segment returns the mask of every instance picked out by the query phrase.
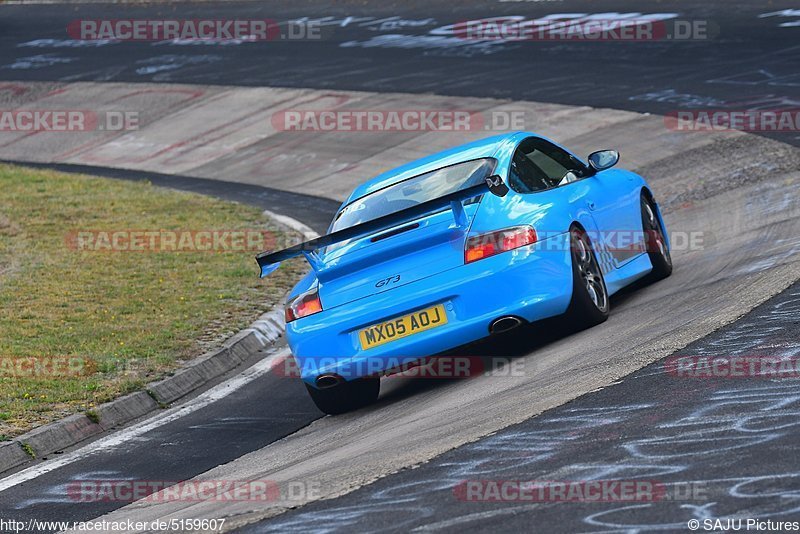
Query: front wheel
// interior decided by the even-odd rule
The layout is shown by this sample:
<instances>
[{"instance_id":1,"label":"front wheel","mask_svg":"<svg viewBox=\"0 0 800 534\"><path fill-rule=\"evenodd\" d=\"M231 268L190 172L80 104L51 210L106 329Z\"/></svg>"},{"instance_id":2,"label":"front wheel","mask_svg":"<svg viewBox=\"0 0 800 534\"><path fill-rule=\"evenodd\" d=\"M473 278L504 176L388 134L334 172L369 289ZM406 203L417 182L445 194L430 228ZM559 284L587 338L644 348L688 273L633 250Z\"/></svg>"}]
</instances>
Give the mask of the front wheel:
<instances>
[{"instance_id":1,"label":"front wheel","mask_svg":"<svg viewBox=\"0 0 800 534\"><path fill-rule=\"evenodd\" d=\"M667 243L664 230L656 214L656 206L642 194L641 201L642 222L643 226L645 247L653 268L648 277L651 281L658 281L671 275L673 269L672 264L671 255Z\"/></svg>"},{"instance_id":2,"label":"front wheel","mask_svg":"<svg viewBox=\"0 0 800 534\"><path fill-rule=\"evenodd\" d=\"M602 272L592 249L588 236L578 228L572 228L570 234L573 282L572 298L567 313L567 317L576 326L580 328L586 328L603 322L608 318L610 305L607 290Z\"/></svg>"},{"instance_id":3,"label":"front wheel","mask_svg":"<svg viewBox=\"0 0 800 534\"><path fill-rule=\"evenodd\" d=\"M306 384L309 393L316 406L323 412L330 415L336 415L345 413L367 405L378 399L380 388L380 379L376 377L371 377L342 382L335 386L323 389L319 389Z\"/></svg>"}]
</instances>

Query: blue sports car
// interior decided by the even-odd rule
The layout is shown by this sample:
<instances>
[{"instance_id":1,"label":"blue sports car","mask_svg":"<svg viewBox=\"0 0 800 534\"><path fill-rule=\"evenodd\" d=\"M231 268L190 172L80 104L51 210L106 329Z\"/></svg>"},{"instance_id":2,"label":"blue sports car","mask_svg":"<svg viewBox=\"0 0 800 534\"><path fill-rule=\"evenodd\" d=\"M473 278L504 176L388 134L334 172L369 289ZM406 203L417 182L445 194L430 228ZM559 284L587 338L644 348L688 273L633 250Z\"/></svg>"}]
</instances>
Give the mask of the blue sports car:
<instances>
[{"instance_id":1,"label":"blue sports car","mask_svg":"<svg viewBox=\"0 0 800 534\"><path fill-rule=\"evenodd\" d=\"M652 192L643 177L626 170L611 168L620 160L617 151L603 150L590 154L586 162L553 142L530 132L517 132L472 142L422 159L384 173L356 188L336 213L327 235L278 252L265 252L256 256L263 277L275 270L284 259L304 255L312 269L294 288L286 306L286 331L289 344L312 399L323 412L337 415L376 400L381 376L434 355L523 324L563 314L587 328L609 317L609 296L642 277L658 280L672 274L668 235Z\"/></svg>"}]
</instances>

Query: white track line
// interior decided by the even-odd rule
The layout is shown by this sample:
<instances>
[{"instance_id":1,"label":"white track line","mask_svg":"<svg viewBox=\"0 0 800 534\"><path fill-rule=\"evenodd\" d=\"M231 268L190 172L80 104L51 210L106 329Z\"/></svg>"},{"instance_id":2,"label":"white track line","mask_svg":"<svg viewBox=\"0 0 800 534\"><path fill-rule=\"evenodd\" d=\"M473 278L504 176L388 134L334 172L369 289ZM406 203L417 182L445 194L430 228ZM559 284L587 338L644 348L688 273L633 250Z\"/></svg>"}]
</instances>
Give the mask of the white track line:
<instances>
[{"instance_id":1,"label":"white track line","mask_svg":"<svg viewBox=\"0 0 800 534\"><path fill-rule=\"evenodd\" d=\"M235 392L247 384L269 372L289 354L290 349L286 348L260 361L234 377L211 388L186 404L165 410L148 419L93 442L79 449L44 463L33 466L0 480L0 492L87 457L98 452L110 449L159 427L181 418L207 406Z\"/></svg>"},{"instance_id":2,"label":"white track line","mask_svg":"<svg viewBox=\"0 0 800 534\"><path fill-rule=\"evenodd\" d=\"M319 237L319 234L308 226L298 220L288 216L275 213L268 210L264 210L263 214L292 229L302 234L305 240L310 240Z\"/></svg>"}]
</instances>

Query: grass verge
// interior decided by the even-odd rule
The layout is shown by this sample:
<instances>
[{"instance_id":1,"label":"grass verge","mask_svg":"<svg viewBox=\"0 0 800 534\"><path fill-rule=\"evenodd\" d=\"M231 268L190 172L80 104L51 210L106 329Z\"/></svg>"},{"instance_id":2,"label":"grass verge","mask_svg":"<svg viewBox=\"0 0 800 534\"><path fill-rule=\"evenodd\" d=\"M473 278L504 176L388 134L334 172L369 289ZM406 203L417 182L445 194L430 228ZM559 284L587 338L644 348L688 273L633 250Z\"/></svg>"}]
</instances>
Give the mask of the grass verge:
<instances>
[{"instance_id":1,"label":"grass verge","mask_svg":"<svg viewBox=\"0 0 800 534\"><path fill-rule=\"evenodd\" d=\"M198 232L266 229L268 222L257 208L137 183L0 165L0 436L5 440L45 423L79 411L93 413L94 406L145 386L238 331L275 303L303 271L301 262L290 262L266 279L258 280L253 250L232 243L212 245L212 251L197 251L185 242L179 252L145 244L145 250L131 251L112 243L112 251L99 246L101 233L119 231L133 239L132 231L166 231L168 235L192 236L200 244ZM289 237L273 226L276 247ZM98 240L75 242L75 236L87 231Z\"/></svg>"}]
</instances>

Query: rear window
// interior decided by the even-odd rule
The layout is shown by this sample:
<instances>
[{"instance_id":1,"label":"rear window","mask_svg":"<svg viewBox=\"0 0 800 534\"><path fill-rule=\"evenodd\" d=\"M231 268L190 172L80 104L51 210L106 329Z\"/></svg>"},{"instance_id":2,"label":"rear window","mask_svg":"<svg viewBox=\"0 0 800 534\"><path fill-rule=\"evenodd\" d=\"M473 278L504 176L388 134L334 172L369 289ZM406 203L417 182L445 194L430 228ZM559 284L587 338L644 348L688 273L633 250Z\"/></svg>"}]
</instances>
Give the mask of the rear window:
<instances>
[{"instance_id":1,"label":"rear window","mask_svg":"<svg viewBox=\"0 0 800 534\"><path fill-rule=\"evenodd\" d=\"M338 213L331 228L332 232L385 216L481 183L494 169L497 161L492 158L482 158L456 164L416 176L386 187L351 202Z\"/></svg>"}]
</instances>

